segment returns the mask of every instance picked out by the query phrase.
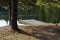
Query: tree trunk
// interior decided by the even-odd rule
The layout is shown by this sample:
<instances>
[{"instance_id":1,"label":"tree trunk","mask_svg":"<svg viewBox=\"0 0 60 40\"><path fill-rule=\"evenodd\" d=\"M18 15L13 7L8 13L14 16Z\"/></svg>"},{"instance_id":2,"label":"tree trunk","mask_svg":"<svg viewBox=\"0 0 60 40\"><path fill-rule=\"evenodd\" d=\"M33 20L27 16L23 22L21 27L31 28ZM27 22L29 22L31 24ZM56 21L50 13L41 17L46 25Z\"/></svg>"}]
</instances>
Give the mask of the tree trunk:
<instances>
[{"instance_id":1,"label":"tree trunk","mask_svg":"<svg viewBox=\"0 0 60 40\"><path fill-rule=\"evenodd\" d=\"M17 0L11 0L10 7L10 24L12 28L14 31L17 30L18 30L17 21Z\"/></svg>"}]
</instances>

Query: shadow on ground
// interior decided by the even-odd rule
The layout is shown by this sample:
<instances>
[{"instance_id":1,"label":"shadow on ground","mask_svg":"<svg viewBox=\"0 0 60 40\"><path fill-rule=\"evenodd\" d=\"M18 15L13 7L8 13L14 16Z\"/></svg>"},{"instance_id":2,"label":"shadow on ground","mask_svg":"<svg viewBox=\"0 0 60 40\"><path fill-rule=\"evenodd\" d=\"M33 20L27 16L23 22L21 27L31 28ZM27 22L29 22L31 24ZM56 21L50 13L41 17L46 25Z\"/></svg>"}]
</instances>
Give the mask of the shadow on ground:
<instances>
[{"instance_id":1,"label":"shadow on ground","mask_svg":"<svg viewBox=\"0 0 60 40\"><path fill-rule=\"evenodd\" d=\"M0 28L0 39L2 38L2 39L5 38L4 40L5 40L7 37L10 38L10 35L12 35L11 37L14 37L13 39L15 39L15 37L19 39L19 38L21 38L20 36L21 36L20 34L22 34L22 33L26 35L31 36L29 37L30 38L30 37L34 37L37 38L37 40L60 40L60 27L55 27L55 26L30 26L28 27L28 26L27 27L19 27L20 30L20 33L19 34L16 34L16 35L18 35L18 36L14 36L15 35L15 33L13 33L11 32L12 30L11 30L11 27L9 26L8 27L2 27L2 28ZM22 37L23 38L23 36ZM27 39L27 40L29 40ZM18 31L19 32L19 31ZM14 34L14 35L13 35ZM32 39L32 38L31 38Z\"/></svg>"},{"instance_id":2,"label":"shadow on ground","mask_svg":"<svg viewBox=\"0 0 60 40\"><path fill-rule=\"evenodd\" d=\"M40 40L60 40L60 28L59 27L51 26L33 26L29 27L18 27L25 32L26 32L26 36L27 35L33 36L39 39Z\"/></svg>"}]
</instances>

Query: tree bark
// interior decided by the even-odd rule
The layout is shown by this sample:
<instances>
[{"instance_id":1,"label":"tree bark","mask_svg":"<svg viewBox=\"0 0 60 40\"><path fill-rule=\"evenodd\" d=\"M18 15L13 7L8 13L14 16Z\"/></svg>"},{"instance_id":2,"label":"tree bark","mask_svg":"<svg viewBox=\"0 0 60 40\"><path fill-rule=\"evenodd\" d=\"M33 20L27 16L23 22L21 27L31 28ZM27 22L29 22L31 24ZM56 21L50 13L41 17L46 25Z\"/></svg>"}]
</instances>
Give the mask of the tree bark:
<instances>
[{"instance_id":1,"label":"tree bark","mask_svg":"<svg viewBox=\"0 0 60 40\"><path fill-rule=\"evenodd\" d=\"M17 30L18 30L17 21L17 0L11 0L10 7L10 24L12 28L14 31Z\"/></svg>"}]
</instances>

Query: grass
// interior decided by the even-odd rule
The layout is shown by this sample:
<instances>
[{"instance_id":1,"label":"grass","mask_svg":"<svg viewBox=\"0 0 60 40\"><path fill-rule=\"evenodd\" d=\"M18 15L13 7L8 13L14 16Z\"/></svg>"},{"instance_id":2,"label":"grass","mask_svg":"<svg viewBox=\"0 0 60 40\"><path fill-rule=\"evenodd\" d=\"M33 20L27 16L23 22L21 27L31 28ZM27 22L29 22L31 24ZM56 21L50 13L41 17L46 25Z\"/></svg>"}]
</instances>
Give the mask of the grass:
<instances>
[{"instance_id":1,"label":"grass","mask_svg":"<svg viewBox=\"0 0 60 40\"><path fill-rule=\"evenodd\" d=\"M0 30L0 40L60 40L60 30L59 29L60 27L52 26L48 25L50 26L43 26L39 25L41 26L33 26L23 27L19 27L19 29L20 29L27 33L31 35L31 36L25 34L14 32L12 30L10 26L5 27L1 27Z\"/></svg>"}]
</instances>

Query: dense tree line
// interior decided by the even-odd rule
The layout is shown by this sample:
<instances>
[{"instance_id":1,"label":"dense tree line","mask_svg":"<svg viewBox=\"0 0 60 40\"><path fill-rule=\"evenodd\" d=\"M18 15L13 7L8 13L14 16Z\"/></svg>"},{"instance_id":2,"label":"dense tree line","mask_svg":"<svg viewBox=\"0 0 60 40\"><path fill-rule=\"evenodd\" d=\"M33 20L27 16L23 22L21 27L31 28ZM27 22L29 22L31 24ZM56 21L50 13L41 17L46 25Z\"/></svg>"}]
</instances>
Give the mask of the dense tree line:
<instances>
[{"instance_id":1,"label":"dense tree line","mask_svg":"<svg viewBox=\"0 0 60 40\"><path fill-rule=\"evenodd\" d=\"M60 16L60 11L59 13L60 9L60 0L18 0L18 19L35 19L47 22L59 23L60 22L60 18L59 20L60 17L59 14ZM8 10L8 4L6 2L7 2L6 0L5 4L3 2L5 1L1 1L1 4L0 5L3 4L2 6L7 7ZM27 16L30 15L32 16ZM21 16L22 14L23 16ZM9 1L8 0L8 2L9 2ZM26 16L24 16L24 15L25 15Z\"/></svg>"}]
</instances>

